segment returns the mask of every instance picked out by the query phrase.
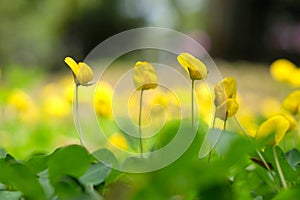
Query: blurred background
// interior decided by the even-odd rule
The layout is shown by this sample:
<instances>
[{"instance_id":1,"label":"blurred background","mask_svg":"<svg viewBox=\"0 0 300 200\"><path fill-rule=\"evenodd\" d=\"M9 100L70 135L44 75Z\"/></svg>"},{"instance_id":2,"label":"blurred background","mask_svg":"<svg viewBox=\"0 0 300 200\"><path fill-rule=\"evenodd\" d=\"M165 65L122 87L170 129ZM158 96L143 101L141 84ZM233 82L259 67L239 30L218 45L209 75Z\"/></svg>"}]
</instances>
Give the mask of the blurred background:
<instances>
[{"instance_id":1,"label":"blurred background","mask_svg":"<svg viewBox=\"0 0 300 200\"><path fill-rule=\"evenodd\" d=\"M72 101L74 89L73 77L63 60L66 56L70 56L79 61L83 60L93 48L106 39L116 34L129 29L148 26L163 27L172 29L185 33L199 42L209 53L213 58L223 76L231 76L236 78L238 86L240 110L238 114L242 122L251 130L255 131L259 123L265 118L279 112L282 99L292 90L300 86L300 71L297 66L300 62L300 0L229 0L225 1L215 0L93 0L86 1L76 0L66 0L62 1L52 0L15 0L11 1L0 0L0 145L17 156L23 157L36 151L51 151L55 147L71 143L79 143L77 133L72 114ZM111 97L113 88L108 84L96 93L95 108L98 116L107 118L111 121ZM286 58L294 63L283 62L275 73L284 84L274 81L270 75L269 68L272 62L279 58ZM121 135L118 127L111 128L114 140L122 143L125 147L124 140L117 137ZM210 94L206 93L204 89L196 89L200 94L200 100L205 101L204 95L210 100ZM282 71L286 66L291 72ZM285 74L286 79L281 78L281 73ZM134 65L130 62L129 67ZM160 94L160 98L165 96Z\"/></svg>"},{"instance_id":2,"label":"blurred background","mask_svg":"<svg viewBox=\"0 0 300 200\"><path fill-rule=\"evenodd\" d=\"M97 44L111 36L122 31L143 26L156 26L174 29L189 35L202 44L213 57L226 59L230 61L243 60L268 63L279 57L285 57L297 63L300 63L300 1L294 0L246 0L242 1L234 0L223 1L217 0L168 0L164 1L154 0L143 0L139 1L131 0L92 0L88 1L72 0L57 1L53 0L40 1L36 0L15 0L11 2L4 0L0 0L0 67L5 68L16 65L24 67L40 67L52 70L61 68L63 58L68 54L81 61Z\"/></svg>"}]
</instances>

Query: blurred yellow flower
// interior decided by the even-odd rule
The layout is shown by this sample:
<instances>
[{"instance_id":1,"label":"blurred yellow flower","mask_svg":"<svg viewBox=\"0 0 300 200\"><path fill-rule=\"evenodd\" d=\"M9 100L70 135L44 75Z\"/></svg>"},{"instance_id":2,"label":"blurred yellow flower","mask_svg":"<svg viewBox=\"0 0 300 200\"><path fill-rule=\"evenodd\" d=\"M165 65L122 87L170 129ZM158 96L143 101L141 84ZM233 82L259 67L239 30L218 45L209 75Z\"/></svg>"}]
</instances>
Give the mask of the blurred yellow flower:
<instances>
[{"instance_id":1,"label":"blurred yellow flower","mask_svg":"<svg viewBox=\"0 0 300 200\"><path fill-rule=\"evenodd\" d=\"M290 80L289 80L291 85L297 87L299 87L300 85L300 69L297 69L296 71L295 69L293 73L291 73Z\"/></svg>"},{"instance_id":2,"label":"blurred yellow flower","mask_svg":"<svg viewBox=\"0 0 300 200\"><path fill-rule=\"evenodd\" d=\"M148 122L149 124L151 120L155 121L160 122L166 117L168 118L166 119L177 119L181 117L180 106L178 100L174 94L168 91L159 91L152 94L150 94L152 98L148 98L149 102L149 107L151 108L151 112L155 113L155 119L147 119L150 117L149 114L144 115L143 118L145 122L150 121Z\"/></svg>"},{"instance_id":3,"label":"blurred yellow flower","mask_svg":"<svg viewBox=\"0 0 300 200\"><path fill-rule=\"evenodd\" d=\"M21 90L17 89L15 89L11 94L8 99L8 104L12 106L18 110L21 111L26 111L30 109L32 104L33 104L32 100L28 94Z\"/></svg>"},{"instance_id":4,"label":"blurred yellow flower","mask_svg":"<svg viewBox=\"0 0 300 200\"><path fill-rule=\"evenodd\" d=\"M192 80L200 80L206 78L208 72L206 67L205 64L198 59L196 58L192 55L188 53L185 52L178 55L177 59L181 66L189 73L191 81Z\"/></svg>"},{"instance_id":5,"label":"blurred yellow flower","mask_svg":"<svg viewBox=\"0 0 300 200\"><path fill-rule=\"evenodd\" d=\"M279 143L283 138L290 127L290 123L284 116L280 115L277 115L269 118L260 125L257 131L256 136L255 138L259 140L269 138L267 137L272 137L272 138L268 143L268 145L275 146L279 144Z\"/></svg>"},{"instance_id":6,"label":"blurred yellow flower","mask_svg":"<svg viewBox=\"0 0 300 200\"><path fill-rule=\"evenodd\" d=\"M59 83L48 83L41 88L40 94L40 98L42 102L42 108L45 117L55 118L64 117L68 115L69 115L71 108L70 102L68 98L66 98L64 94L62 89L63 85Z\"/></svg>"},{"instance_id":7,"label":"blurred yellow flower","mask_svg":"<svg viewBox=\"0 0 300 200\"><path fill-rule=\"evenodd\" d=\"M147 62L143 62L139 61L135 64L133 75L134 84L136 89L136 90L140 90L155 89L157 86L157 82L158 80L157 75L155 70L151 64Z\"/></svg>"},{"instance_id":8,"label":"blurred yellow flower","mask_svg":"<svg viewBox=\"0 0 300 200\"><path fill-rule=\"evenodd\" d=\"M279 59L275 61L271 64L270 71L272 76L275 80L283 82L290 82L290 79L291 77L294 73L297 68L297 66L290 61L286 59Z\"/></svg>"},{"instance_id":9,"label":"blurred yellow flower","mask_svg":"<svg viewBox=\"0 0 300 200\"><path fill-rule=\"evenodd\" d=\"M72 103L74 95L74 85L73 81L69 76L65 76L65 78L64 76L58 84L62 87L60 89L62 93L62 97L63 96L67 99L69 103Z\"/></svg>"},{"instance_id":10,"label":"blurred yellow flower","mask_svg":"<svg viewBox=\"0 0 300 200\"><path fill-rule=\"evenodd\" d=\"M110 118L112 115L112 101L113 89L109 83L103 81L98 84L95 92L94 101L95 110L97 114L98 115L104 117Z\"/></svg>"},{"instance_id":11,"label":"blurred yellow flower","mask_svg":"<svg viewBox=\"0 0 300 200\"><path fill-rule=\"evenodd\" d=\"M163 108L167 110L170 103L172 103L169 101L173 98L171 98L172 96L168 93L164 93L159 91L154 97L151 104L156 105L157 105L157 104L162 106Z\"/></svg>"},{"instance_id":12,"label":"blurred yellow flower","mask_svg":"<svg viewBox=\"0 0 300 200\"><path fill-rule=\"evenodd\" d=\"M278 59L271 64L270 71L273 78L278 81L287 83L293 86L299 87L300 85L300 70L295 64L290 61L286 59Z\"/></svg>"},{"instance_id":13,"label":"blurred yellow flower","mask_svg":"<svg viewBox=\"0 0 300 200\"><path fill-rule=\"evenodd\" d=\"M231 117L235 115L237 112L239 108L239 106L236 100L236 82L234 78L228 77L224 79L214 87L215 98L214 103L216 107L216 117L218 117L223 120L227 120L227 117Z\"/></svg>"},{"instance_id":14,"label":"blurred yellow flower","mask_svg":"<svg viewBox=\"0 0 300 200\"><path fill-rule=\"evenodd\" d=\"M113 135L109 137L109 143L115 146L124 150L128 149L128 143L125 137L119 133L117 133L113 134Z\"/></svg>"},{"instance_id":15,"label":"blurred yellow flower","mask_svg":"<svg viewBox=\"0 0 300 200\"><path fill-rule=\"evenodd\" d=\"M198 103L198 105L201 105L201 107L199 110L201 118L202 119L209 124L211 120L213 110L213 106L214 104L211 96L211 91L208 85L203 82L201 83L196 85L195 92L197 98L196 99Z\"/></svg>"},{"instance_id":16,"label":"blurred yellow flower","mask_svg":"<svg viewBox=\"0 0 300 200\"><path fill-rule=\"evenodd\" d=\"M283 108L292 114L295 115L299 112L300 98L300 90L296 90L292 92L283 100L282 105Z\"/></svg>"},{"instance_id":17,"label":"blurred yellow flower","mask_svg":"<svg viewBox=\"0 0 300 200\"><path fill-rule=\"evenodd\" d=\"M287 113L281 113L282 115L283 116L288 120L290 125L288 131L290 131L296 128L297 124L297 122L294 117Z\"/></svg>"},{"instance_id":18,"label":"blurred yellow flower","mask_svg":"<svg viewBox=\"0 0 300 200\"><path fill-rule=\"evenodd\" d=\"M39 113L36 105L32 98L26 93L23 91L19 89L15 89L10 95L8 98L8 108L12 113L15 112L21 120L27 123L32 123L37 121L39 116Z\"/></svg>"},{"instance_id":19,"label":"blurred yellow flower","mask_svg":"<svg viewBox=\"0 0 300 200\"><path fill-rule=\"evenodd\" d=\"M62 117L68 116L70 112L70 106L68 100L62 97L56 95L52 95L50 94L44 101L43 107L46 115L52 118L56 119Z\"/></svg>"},{"instance_id":20,"label":"blurred yellow flower","mask_svg":"<svg viewBox=\"0 0 300 200\"><path fill-rule=\"evenodd\" d=\"M66 57L64 61L71 69L74 77L74 80L76 85L90 85L90 83L89 83L93 78L93 72L91 68L85 63L81 62L78 63L70 57Z\"/></svg>"}]
</instances>

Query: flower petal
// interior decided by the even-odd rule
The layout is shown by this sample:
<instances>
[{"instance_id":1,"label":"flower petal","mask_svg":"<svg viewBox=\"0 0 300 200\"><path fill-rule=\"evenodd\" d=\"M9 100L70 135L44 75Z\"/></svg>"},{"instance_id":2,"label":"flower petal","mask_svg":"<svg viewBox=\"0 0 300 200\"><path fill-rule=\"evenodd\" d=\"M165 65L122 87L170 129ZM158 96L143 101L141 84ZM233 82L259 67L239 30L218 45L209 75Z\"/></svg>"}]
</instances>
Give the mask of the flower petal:
<instances>
[{"instance_id":1,"label":"flower petal","mask_svg":"<svg viewBox=\"0 0 300 200\"><path fill-rule=\"evenodd\" d=\"M234 116L237 112L239 108L239 106L235 99L229 99L224 102L224 103L217 107L216 111L215 116L223 120L226 120L226 118Z\"/></svg>"},{"instance_id":2,"label":"flower petal","mask_svg":"<svg viewBox=\"0 0 300 200\"><path fill-rule=\"evenodd\" d=\"M282 107L289 112L294 115L297 114L300 104L300 90L296 90L291 93L284 99L282 103Z\"/></svg>"},{"instance_id":3,"label":"flower petal","mask_svg":"<svg viewBox=\"0 0 300 200\"><path fill-rule=\"evenodd\" d=\"M157 75L155 70L151 64L147 62L142 62L140 61L135 64L133 75L133 79L136 90L142 90L153 89L157 87L157 82L158 80Z\"/></svg>"},{"instance_id":4,"label":"flower petal","mask_svg":"<svg viewBox=\"0 0 300 200\"><path fill-rule=\"evenodd\" d=\"M78 79L79 84L84 85L90 82L93 78L93 73L92 69L85 63L81 62L77 65L79 65L79 68L78 73L76 77L77 81Z\"/></svg>"},{"instance_id":5,"label":"flower petal","mask_svg":"<svg viewBox=\"0 0 300 200\"><path fill-rule=\"evenodd\" d=\"M297 66L293 63L290 61L286 59L279 59L275 61L271 64L270 71L272 76L275 80L283 82L289 82L290 79L294 72L297 68Z\"/></svg>"},{"instance_id":6,"label":"flower petal","mask_svg":"<svg viewBox=\"0 0 300 200\"><path fill-rule=\"evenodd\" d=\"M79 66L76 62L75 60L70 57L66 57L64 60L66 64L70 67L75 77L78 75L79 67Z\"/></svg>"},{"instance_id":7,"label":"flower petal","mask_svg":"<svg viewBox=\"0 0 300 200\"><path fill-rule=\"evenodd\" d=\"M225 78L215 86L214 90L215 96L215 102L214 102L217 107L224 103L227 100L233 98L231 99L235 99L236 97L236 81L235 79L231 77L226 77L228 78Z\"/></svg>"},{"instance_id":8,"label":"flower petal","mask_svg":"<svg viewBox=\"0 0 300 200\"><path fill-rule=\"evenodd\" d=\"M194 80L199 80L203 79L207 77L207 69L204 63L190 54L185 52L186 53L181 53L177 58L177 59L180 64L189 74L191 79Z\"/></svg>"},{"instance_id":9,"label":"flower petal","mask_svg":"<svg viewBox=\"0 0 300 200\"><path fill-rule=\"evenodd\" d=\"M270 118L269 118L260 125L257 131L256 135L256 139L261 140L259 139L264 139L268 137L272 136L273 139L269 142L269 145L275 146L279 144L279 143L283 138L290 127L290 123L289 122L284 116L280 115L277 115Z\"/></svg>"}]
</instances>

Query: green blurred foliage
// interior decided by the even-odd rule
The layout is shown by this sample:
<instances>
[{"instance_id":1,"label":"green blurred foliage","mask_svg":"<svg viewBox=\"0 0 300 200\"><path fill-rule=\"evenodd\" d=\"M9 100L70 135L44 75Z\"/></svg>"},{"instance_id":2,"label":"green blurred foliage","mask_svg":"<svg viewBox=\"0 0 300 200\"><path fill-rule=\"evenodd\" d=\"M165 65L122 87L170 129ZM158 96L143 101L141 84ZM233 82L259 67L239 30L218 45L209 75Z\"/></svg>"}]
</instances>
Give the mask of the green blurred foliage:
<instances>
[{"instance_id":1,"label":"green blurred foliage","mask_svg":"<svg viewBox=\"0 0 300 200\"><path fill-rule=\"evenodd\" d=\"M71 0L59 1L51 0L41 1L33 0L29 1L19 0L10 1L0 0L0 36L2 39L0 47L0 67L6 67L15 64L20 64L24 67L38 66L46 69L48 68L59 69L65 56L69 55L81 59L99 43L108 37L127 29L142 25L142 20L138 19L131 19L120 14L118 0L104 1L93 0L89 1Z\"/></svg>"}]
</instances>

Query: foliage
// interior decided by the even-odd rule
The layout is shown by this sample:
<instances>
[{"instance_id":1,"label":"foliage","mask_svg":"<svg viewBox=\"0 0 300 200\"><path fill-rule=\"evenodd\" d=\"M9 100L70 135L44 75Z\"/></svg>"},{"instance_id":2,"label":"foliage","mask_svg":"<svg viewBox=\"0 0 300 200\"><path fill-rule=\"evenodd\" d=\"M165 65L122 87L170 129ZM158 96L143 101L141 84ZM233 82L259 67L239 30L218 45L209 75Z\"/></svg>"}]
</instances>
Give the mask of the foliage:
<instances>
[{"instance_id":1,"label":"foliage","mask_svg":"<svg viewBox=\"0 0 300 200\"><path fill-rule=\"evenodd\" d=\"M82 145L60 143L59 147L53 147L54 151L50 153L49 149L28 155L28 152L21 154L12 147L13 142L19 144L20 133L28 133L31 142L25 151L32 145L55 138L48 143L58 140L60 132L70 132L71 123L66 116L70 111L62 114L56 111L50 114L48 112L36 113L38 117L34 118L33 111L39 109L34 99L21 89L10 93L3 84L0 89L9 95L1 103L2 107L11 111L10 121L4 121L4 128L12 134L9 147L0 149L0 199L82 199L219 199L298 199L300 188L300 151L297 145L297 141L294 137L298 134L296 129L300 110L300 104L298 99L293 97L294 91L283 100L283 109L281 113L268 117L255 116L257 120L254 134L240 123L234 115L243 108L235 109L232 115L228 114L230 107L226 107L223 111L225 117L214 116L214 127L210 127L204 117L199 120L196 135L191 145L176 161L161 169L146 173L135 173L121 172L131 165L138 166L141 160L151 161L151 153L166 146L176 137L176 133L182 121L190 121L190 119L167 119L163 127L152 141L145 140L145 157L119 157L110 145L117 147L125 151L131 151L139 153L138 140L130 140L117 126L111 118L111 110L97 113L104 124L104 130L109 132L108 137L109 144L102 144L93 150L87 148ZM239 102L236 83L233 78L226 78L217 85L214 104L216 110L230 99ZM199 150L206 139L205 132L213 133L208 143L209 158L199 159ZM60 97L59 101L70 98L67 92L59 95L53 92L53 84L44 88L47 98L54 94ZM67 81L66 85L59 82L64 87L59 90L67 90L75 86L76 76ZM99 95L97 102L107 102L100 100L108 95ZM111 94L111 87L107 87L105 94ZM184 129L187 136L194 129ZM222 128L217 127L221 119ZM25 127L14 127L17 123ZM65 107L71 106L69 101ZM196 95L198 88L194 87ZM31 126L24 126L29 122ZM36 128L26 130L32 126ZM14 132L18 133L13 137ZM225 82L230 80L230 84Z\"/></svg>"}]
</instances>

